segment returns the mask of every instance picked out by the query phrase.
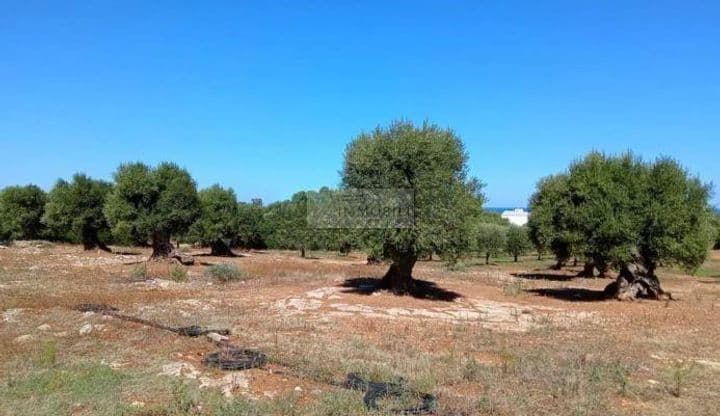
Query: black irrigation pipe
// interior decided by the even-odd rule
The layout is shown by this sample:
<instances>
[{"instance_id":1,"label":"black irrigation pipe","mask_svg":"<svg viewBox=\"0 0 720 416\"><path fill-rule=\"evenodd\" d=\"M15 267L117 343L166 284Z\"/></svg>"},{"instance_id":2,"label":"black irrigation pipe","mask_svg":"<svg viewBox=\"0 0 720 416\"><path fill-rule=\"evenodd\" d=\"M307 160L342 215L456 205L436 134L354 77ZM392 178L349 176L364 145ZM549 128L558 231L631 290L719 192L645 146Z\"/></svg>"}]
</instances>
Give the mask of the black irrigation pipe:
<instances>
[{"instance_id":1,"label":"black irrigation pipe","mask_svg":"<svg viewBox=\"0 0 720 416\"><path fill-rule=\"evenodd\" d=\"M172 332L183 336L196 337L212 333L216 333L222 335L229 335L230 331L227 329L207 329L194 325L182 327L175 327L163 325L155 322L128 315L121 314L118 309L112 306L103 304L89 304L77 304L74 309L83 312L92 312L99 313L126 321L133 322L160 329Z\"/></svg>"},{"instance_id":2,"label":"black irrigation pipe","mask_svg":"<svg viewBox=\"0 0 720 416\"><path fill-rule=\"evenodd\" d=\"M393 409L389 411L396 414L413 415L432 414L436 404L437 398L431 394L415 392L408 388L406 379L400 378L394 382L375 382L365 379L357 373L349 373L343 383L330 383L346 389L364 391L363 402L368 409L379 410L378 400L387 397L401 398L410 395L418 397L419 401L418 406L402 409ZM222 370L243 370L265 366L269 358L263 353L256 350L240 348L223 341L216 341L215 344L219 346L221 350L206 355L203 361L207 366L218 368ZM222 335L229 335L230 331L226 329L216 330L203 328L195 325L183 327L173 327L128 315L121 314L118 309L110 305L86 303L77 305L73 309L82 312L93 312L136 323L168 331L184 336L195 337L211 333L216 333Z\"/></svg>"},{"instance_id":3,"label":"black irrigation pipe","mask_svg":"<svg viewBox=\"0 0 720 416\"><path fill-rule=\"evenodd\" d=\"M375 382L364 379L358 373L349 373L345 381L341 386L347 389L365 391L363 402L368 409L375 410L379 410L378 400L385 397L395 397L399 398L409 396L417 396L420 402L417 406L408 408L396 409L390 409L390 412L398 414L413 415L431 414L435 408L437 399L434 395L426 393L420 393L410 390L405 379L399 378L397 382Z\"/></svg>"}]
</instances>

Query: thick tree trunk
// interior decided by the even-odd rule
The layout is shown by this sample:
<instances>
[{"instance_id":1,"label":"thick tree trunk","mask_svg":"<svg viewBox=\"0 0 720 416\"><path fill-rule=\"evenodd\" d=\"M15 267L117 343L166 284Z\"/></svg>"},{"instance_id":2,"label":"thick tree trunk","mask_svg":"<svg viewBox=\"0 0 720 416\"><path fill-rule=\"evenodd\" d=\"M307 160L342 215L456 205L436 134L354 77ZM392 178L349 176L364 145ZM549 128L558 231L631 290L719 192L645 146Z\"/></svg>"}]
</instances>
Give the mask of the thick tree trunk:
<instances>
[{"instance_id":1,"label":"thick tree trunk","mask_svg":"<svg viewBox=\"0 0 720 416\"><path fill-rule=\"evenodd\" d=\"M228 246L221 240L217 240L211 244L211 256L216 256L233 257L234 254Z\"/></svg>"},{"instance_id":2,"label":"thick tree trunk","mask_svg":"<svg viewBox=\"0 0 720 416\"><path fill-rule=\"evenodd\" d=\"M607 277L607 273L609 268L607 263L603 262L596 262L595 264L596 268L598 271L598 277L602 278L606 278Z\"/></svg>"},{"instance_id":3,"label":"thick tree trunk","mask_svg":"<svg viewBox=\"0 0 720 416\"><path fill-rule=\"evenodd\" d=\"M583 270L578 273L577 276L580 277L585 277L589 278L591 277L595 277L595 263L589 260L587 261L586 261L583 267Z\"/></svg>"},{"instance_id":4,"label":"thick tree trunk","mask_svg":"<svg viewBox=\"0 0 720 416\"><path fill-rule=\"evenodd\" d=\"M416 288L415 283L412 277L412 270L417 260L417 257L409 255L407 256L394 259L389 269L382 279L380 284L380 288L390 290L396 294L405 294L414 293Z\"/></svg>"},{"instance_id":5,"label":"thick tree trunk","mask_svg":"<svg viewBox=\"0 0 720 416\"><path fill-rule=\"evenodd\" d=\"M514 257L514 262L518 262L518 255L516 254L512 256Z\"/></svg>"},{"instance_id":6,"label":"thick tree trunk","mask_svg":"<svg viewBox=\"0 0 720 416\"><path fill-rule=\"evenodd\" d=\"M98 248L103 251L112 252L105 244L100 241L98 234L96 230L88 227L82 230L82 239L84 250L92 250Z\"/></svg>"},{"instance_id":7,"label":"thick tree trunk","mask_svg":"<svg viewBox=\"0 0 720 416\"><path fill-rule=\"evenodd\" d=\"M301 245L300 252L300 256L303 258L307 257L306 256L306 250L304 244L302 247Z\"/></svg>"},{"instance_id":8,"label":"thick tree trunk","mask_svg":"<svg viewBox=\"0 0 720 416\"><path fill-rule=\"evenodd\" d=\"M485 260L485 264L488 265L490 264L490 253L486 253Z\"/></svg>"},{"instance_id":9,"label":"thick tree trunk","mask_svg":"<svg viewBox=\"0 0 720 416\"><path fill-rule=\"evenodd\" d=\"M551 269L556 270L560 270L565 266L566 262L566 260L564 259L557 259L555 265L551 266Z\"/></svg>"},{"instance_id":10,"label":"thick tree trunk","mask_svg":"<svg viewBox=\"0 0 720 416\"><path fill-rule=\"evenodd\" d=\"M153 250L150 260L174 259L178 260L181 264L188 265L194 264L194 259L190 256L185 255L176 250L170 240L169 236L160 232L154 232L152 238L152 246Z\"/></svg>"},{"instance_id":11,"label":"thick tree trunk","mask_svg":"<svg viewBox=\"0 0 720 416\"><path fill-rule=\"evenodd\" d=\"M633 300L639 298L643 298L659 300L663 298L672 299L671 294L663 290L658 279L654 273L654 268L647 268L641 265L632 263L622 266L616 281L611 283L605 288L605 292L608 297L620 300Z\"/></svg>"}]
</instances>

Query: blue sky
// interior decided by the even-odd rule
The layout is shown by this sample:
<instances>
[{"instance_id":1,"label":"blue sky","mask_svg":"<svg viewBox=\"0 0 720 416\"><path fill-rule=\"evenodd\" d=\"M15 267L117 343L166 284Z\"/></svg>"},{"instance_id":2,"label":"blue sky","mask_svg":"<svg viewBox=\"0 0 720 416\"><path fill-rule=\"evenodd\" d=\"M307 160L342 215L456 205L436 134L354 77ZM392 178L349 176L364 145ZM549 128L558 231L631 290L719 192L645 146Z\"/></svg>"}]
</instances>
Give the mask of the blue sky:
<instances>
[{"instance_id":1,"label":"blue sky","mask_svg":"<svg viewBox=\"0 0 720 416\"><path fill-rule=\"evenodd\" d=\"M570 161L593 149L615 152L631 149L647 158L671 155L704 180L720 184L720 8L716 2L612 1L524 2L413 1L142 2L2 2L0 29L0 185L34 183L49 189L56 179L81 171L107 180L120 162L172 160L189 169L202 188L217 182L234 188L242 201L258 196L268 201L289 197L296 190L338 185L344 147L358 133L399 118L430 121L452 128L463 138L470 156L470 172L485 182L490 206L524 206L538 178L564 169Z\"/></svg>"}]
</instances>

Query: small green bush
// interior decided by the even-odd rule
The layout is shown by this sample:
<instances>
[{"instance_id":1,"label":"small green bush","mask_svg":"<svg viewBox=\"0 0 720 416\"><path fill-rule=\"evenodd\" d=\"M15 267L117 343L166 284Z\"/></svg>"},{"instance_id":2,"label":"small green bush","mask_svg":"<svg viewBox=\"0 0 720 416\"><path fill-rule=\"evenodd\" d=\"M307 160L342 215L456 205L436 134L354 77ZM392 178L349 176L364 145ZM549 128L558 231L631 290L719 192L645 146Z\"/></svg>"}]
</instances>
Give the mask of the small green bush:
<instances>
[{"instance_id":1,"label":"small green bush","mask_svg":"<svg viewBox=\"0 0 720 416\"><path fill-rule=\"evenodd\" d=\"M137 279L143 279L147 278L147 266L145 262L138 264L134 267L133 268L130 273L131 277Z\"/></svg>"},{"instance_id":2,"label":"small green bush","mask_svg":"<svg viewBox=\"0 0 720 416\"><path fill-rule=\"evenodd\" d=\"M244 280L248 277L246 272L233 264L224 263L222 264L218 264L212 265L207 267L205 273L209 277L211 277L218 280L222 282L227 282L237 280Z\"/></svg>"},{"instance_id":3,"label":"small green bush","mask_svg":"<svg viewBox=\"0 0 720 416\"><path fill-rule=\"evenodd\" d=\"M40 353L40 361L42 365L49 367L55 365L57 361L57 345L54 341L50 341L43 344Z\"/></svg>"},{"instance_id":4,"label":"small green bush","mask_svg":"<svg viewBox=\"0 0 720 416\"><path fill-rule=\"evenodd\" d=\"M170 276L173 281L178 282L183 282L187 280L187 269L181 265L173 265L170 270Z\"/></svg>"}]
</instances>

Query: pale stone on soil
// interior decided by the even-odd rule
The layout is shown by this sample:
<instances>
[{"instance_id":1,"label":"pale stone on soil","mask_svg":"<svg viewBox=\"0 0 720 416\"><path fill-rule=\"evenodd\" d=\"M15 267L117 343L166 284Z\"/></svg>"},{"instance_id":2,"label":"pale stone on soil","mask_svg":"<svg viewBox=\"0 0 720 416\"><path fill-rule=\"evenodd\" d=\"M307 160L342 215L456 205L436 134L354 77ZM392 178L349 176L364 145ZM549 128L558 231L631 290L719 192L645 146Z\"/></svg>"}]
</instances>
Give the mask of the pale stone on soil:
<instances>
[{"instance_id":1,"label":"pale stone on soil","mask_svg":"<svg viewBox=\"0 0 720 416\"><path fill-rule=\"evenodd\" d=\"M221 342L226 341L230 338L229 337L213 332L211 332L205 335L211 340L215 342Z\"/></svg>"},{"instance_id":2,"label":"pale stone on soil","mask_svg":"<svg viewBox=\"0 0 720 416\"><path fill-rule=\"evenodd\" d=\"M17 319L22 312L22 309L9 309L3 312L3 320L6 322L17 322Z\"/></svg>"},{"instance_id":3,"label":"pale stone on soil","mask_svg":"<svg viewBox=\"0 0 720 416\"><path fill-rule=\"evenodd\" d=\"M41 331L49 331L51 328L51 326L47 324L43 324L37 327L37 329Z\"/></svg>"},{"instance_id":4,"label":"pale stone on soil","mask_svg":"<svg viewBox=\"0 0 720 416\"><path fill-rule=\"evenodd\" d=\"M93 329L93 328L92 324L88 323L85 323L79 330L79 334L82 335L87 335L91 333Z\"/></svg>"},{"instance_id":5,"label":"pale stone on soil","mask_svg":"<svg viewBox=\"0 0 720 416\"><path fill-rule=\"evenodd\" d=\"M28 334L24 335L22 335L15 338L14 341L17 343L23 343L32 341L34 338L32 335Z\"/></svg>"}]
</instances>

